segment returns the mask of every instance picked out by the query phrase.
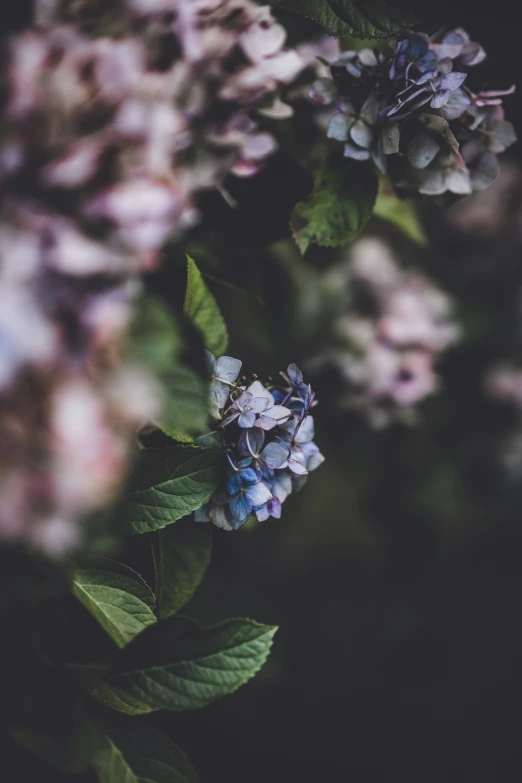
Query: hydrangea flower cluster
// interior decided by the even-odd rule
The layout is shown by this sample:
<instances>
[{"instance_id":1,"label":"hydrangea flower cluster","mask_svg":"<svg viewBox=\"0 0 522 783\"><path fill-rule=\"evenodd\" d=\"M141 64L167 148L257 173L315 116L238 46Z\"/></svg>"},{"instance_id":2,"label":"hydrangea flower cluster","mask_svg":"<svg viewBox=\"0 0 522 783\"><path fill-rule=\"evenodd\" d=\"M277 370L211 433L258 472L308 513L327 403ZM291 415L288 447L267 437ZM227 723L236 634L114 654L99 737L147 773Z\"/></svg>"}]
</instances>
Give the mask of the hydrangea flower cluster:
<instances>
[{"instance_id":1,"label":"hydrangea flower cluster","mask_svg":"<svg viewBox=\"0 0 522 783\"><path fill-rule=\"evenodd\" d=\"M438 382L435 366L438 356L457 340L459 331L452 321L450 299L421 274L401 270L386 243L376 237L365 237L354 243L345 269L338 276L351 293L349 312L339 317L333 325L335 345L321 357L320 361L336 368L347 386L346 405L365 411L372 426L382 427L397 419L410 420L413 406L437 390Z\"/></svg>"},{"instance_id":2,"label":"hydrangea flower cluster","mask_svg":"<svg viewBox=\"0 0 522 783\"><path fill-rule=\"evenodd\" d=\"M0 340L2 351L0 362L0 539L21 542L54 556L61 556L80 545L88 532L87 518L113 499L126 474L136 429L159 412L159 390L140 368L121 360L122 341L130 311L131 294L124 286L100 291L93 287L75 290L69 281L44 273L22 286L17 276L23 271L16 267L19 261L15 239L11 235L9 243L4 243L1 261L4 281L0 311Z\"/></svg>"},{"instance_id":3,"label":"hydrangea flower cluster","mask_svg":"<svg viewBox=\"0 0 522 783\"><path fill-rule=\"evenodd\" d=\"M62 553L79 543L84 519L109 501L123 479L136 426L157 414L159 393L151 380L122 360L122 348L138 285L138 275L156 266L166 239L179 236L198 219L195 198L201 189L219 187L226 175L251 176L276 147L272 136L257 131L252 112L259 110L273 116L287 116L292 111L279 100L279 90L305 66L295 51L285 49L285 32L266 8L246 0L35 0L35 26L7 40L2 60L2 135L0 141L0 347L0 435L0 537L21 540L52 553Z\"/></svg>"},{"instance_id":4,"label":"hydrangea flower cluster","mask_svg":"<svg viewBox=\"0 0 522 783\"><path fill-rule=\"evenodd\" d=\"M203 522L211 521L217 526L229 531L240 528L254 512L259 521L281 517L281 506L291 492L300 490L307 479L308 473L316 469L325 460L314 441L314 422L310 412L315 403L315 396L310 386L304 383L302 373L294 363L288 366L286 373L280 372L284 385L274 385L270 379L266 386L256 378L247 385L245 376L239 379L242 362L226 355L216 359L209 353L211 413L216 422L216 430L198 439L199 445L216 446L223 449L226 462L224 483L195 515L196 521Z\"/></svg>"},{"instance_id":5,"label":"hydrangea flower cluster","mask_svg":"<svg viewBox=\"0 0 522 783\"><path fill-rule=\"evenodd\" d=\"M31 223L10 221L8 211L0 225L0 539L20 541L53 555L60 555L77 546L85 535L84 519L111 500L124 477L136 428L159 410L159 391L141 369L122 360L122 344L130 319L138 285L130 276L84 274L82 263L84 257L74 244L65 249L70 238L65 231L63 251L68 262L79 264L76 277L52 263L51 239L40 223L33 232ZM30 218L37 220L39 216L33 211Z\"/></svg>"},{"instance_id":6,"label":"hydrangea flower cluster","mask_svg":"<svg viewBox=\"0 0 522 783\"><path fill-rule=\"evenodd\" d=\"M271 135L258 132L251 114L258 109L272 116L288 116L292 110L278 99L278 89L296 76L305 65L295 51L284 49L286 31L273 20L268 7L260 7L247 0L172 0L168 2L113 2L104 5L117 13L118 23L113 36L89 37L83 29L82 8L90 9L89 3L58 2L37 4L39 26L11 39L4 75L6 125L0 147L0 180L4 194L2 206L13 221L23 224L45 241L49 263L63 271L79 274L148 269L158 261L159 251L169 237L178 235L198 219L194 196L203 189L219 187L227 173L250 177L277 147ZM64 24L77 10L78 24Z\"/></svg>"},{"instance_id":7,"label":"hydrangea flower cluster","mask_svg":"<svg viewBox=\"0 0 522 783\"><path fill-rule=\"evenodd\" d=\"M416 193L435 196L448 192L461 195L484 189L494 180L498 172L497 156L516 141L515 129L504 117L501 98L514 92L515 86L505 90L472 92L467 82L468 69L482 62L486 55L481 46L471 40L465 30L458 28L445 34L440 42L431 41L426 34L408 31L398 43L391 58L371 49L344 52L330 67L331 77L317 80L309 93L311 99L323 106L334 105L336 110L330 121L327 132L329 138L343 142L345 157L360 161L371 160L381 173L390 175L397 192L409 196Z\"/></svg>"}]
</instances>

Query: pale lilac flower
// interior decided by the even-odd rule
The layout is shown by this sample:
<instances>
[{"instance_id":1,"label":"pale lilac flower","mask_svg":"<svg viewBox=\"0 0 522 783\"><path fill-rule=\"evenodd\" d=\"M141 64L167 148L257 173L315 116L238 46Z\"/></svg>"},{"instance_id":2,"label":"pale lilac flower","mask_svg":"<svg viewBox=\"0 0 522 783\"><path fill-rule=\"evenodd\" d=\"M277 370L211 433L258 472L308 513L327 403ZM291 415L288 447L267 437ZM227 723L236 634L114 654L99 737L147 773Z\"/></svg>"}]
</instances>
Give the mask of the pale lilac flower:
<instances>
[{"instance_id":1,"label":"pale lilac flower","mask_svg":"<svg viewBox=\"0 0 522 783\"><path fill-rule=\"evenodd\" d=\"M373 426L385 426L395 419L409 420L413 407L440 387L436 366L438 356L458 340L459 331L453 320L451 303L448 297L421 274L402 270L388 244L378 238L366 237L356 241L351 248L345 269L345 283L352 292L351 306L357 307L357 291L364 291L366 307L371 303L368 314L348 311L336 319L334 326L334 346L315 361L316 365L333 364L337 369L346 388L345 404L364 411Z\"/></svg>"}]
</instances>

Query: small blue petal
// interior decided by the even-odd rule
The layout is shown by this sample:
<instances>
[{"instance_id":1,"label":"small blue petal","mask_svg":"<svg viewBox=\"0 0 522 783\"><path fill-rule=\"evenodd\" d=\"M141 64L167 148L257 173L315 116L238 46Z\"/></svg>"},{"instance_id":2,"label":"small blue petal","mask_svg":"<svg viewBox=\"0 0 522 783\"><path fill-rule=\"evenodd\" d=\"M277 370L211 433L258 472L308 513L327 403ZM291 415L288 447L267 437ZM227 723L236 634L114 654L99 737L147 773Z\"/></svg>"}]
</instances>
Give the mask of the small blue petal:
<instances>
[{"instance_id":1,"label":"small blue petal","mask_svg":"<svg viewBox=\"0 0 522 783\"><path fill-rule=\"evenodd\" d=\"M292 476L289 470L283 470L277 472L275 475L276 480L274 481L272 490L273 496L278 498L282 504L292 491Z\"/></svg>"},{"instance_id":2,"label":"small blue petal","mask_svg":"<svg viewBox=\"0 0 522 783\"><path fill-rule=\"evenodd\" d=\"M298 453L293 453L288 462L288 466L293 473L300 475L307 475L308 472L305 466L305 456Z\"/></svg>"},{"instance_id":3,"label":"small blue petal","mask_svg":"<svg viewBox=\"0 0 522 783\"><path fill-rule=\"evenodd\" d=\"M262 462L269 468L278 470L288 457L288 450L280 444L276 442L270 442L264 449L261 456Z\"/></svg>"},{"instance_id":4,"label":"small blue petal","mask_svg":"<svg viewBox=\"0 0 522 783\"><path fill-rule=\"evenodd\" d=\"M253 413L261 413L273 407L274 403L272 395L270 395L270 398L260 397L254 397L247 405L244 409L246 412Z\"/></svg>"},{"instance_id":5,"label":"small blue petal","mask_svg":"<svg viewBox=\"0 0 522 783\"><path fill-rule=\"evenodd\" d=\"M443 76L440 84L440 88L444 90L448 90L453 91L459 88L462 84L466 78L467 73L453 71Z\"/></svg>"},{"instance_id":6,"label":"small blue petal","mask_svg":"<svg viewBox=\"0 0 522 783\"><path fill-rule=\"evenodd\" d=\"M313 440L314 434L314 421L313 416L309 415L304 420L300 426L294 440L298 443L305 443L309 441Z\"/></svg>"},{"instance_id":7,"label":"small blue petal","mask_svg":"<svg viewBox=\"0 0 522 783\"><path fill-rule=\"evenodd\" d=\"M245 492L241 492L232 499L230 503L230 510L235 520L238 524L238 526L247 521L252 512L253 504Z\"/></svg>"},{"instance_id":8,"label":"small blue petal","mask_svg":"<svg viewBox=\"0 0 522 783\"><path fill-rule=\"evenodd\" d=\"M229 398L230 391L230 387L215 379L211 381L209 389L209 394L211 405L214 403L215 407L218 411L222 410L226 405Z\"/></svg>"},{"instance_id":9,"label":"small blue petal","mask_svg":"<svg viewBox=\"0 0 522 783\"><path fill-rule=\"evenodd\" d=\"M307 466L307 470L310 472L317 468L325 461L325 457L321 454L322 453L318 451L308 459Z\"/></svg>"},{"instance_id":10,"label":"small blue petal","mask_svg":"<svg viewBox=\"0 0 522 783\"><path fill-rule=\"evenodd\" d=\"M292 414L292 411L285 406L281 405L274 405L272 409L269 411L269 415L277 421L278 425L288 420Z\"/></svg>"},{"instance_id":11,"label":"small blue petal","mask_svg":"<svg viewBox=\"0 0 522 783\"><path fill-rule=\"evenodd\" d=\"M263 464L262 465L260 474L260 478L264 479L265 481L269 483L273 478L274 474L274 469L270 468Z\"/></svg>"},{"instance_id":12,"label":"small blue petal","mask_svg":"<svg viewBox=\"0 0 522 783\"><path fill-rule=\"evenodd\" d=\"M271 393L273 397L276 404L281 404L287 395L287 393L280 389L271 389Z\"/></svg>"},{"instance_id":13,"label":"small blue petal","mask_svg":"<svg viewBox=\"0 0 522 783\"><path fill-rule=\"evenodd\" d=\"M267 415L261 414L257 419L255 423L255 427L261 430L269 431L273 429L277 424L276 420Z\"/></svg>"},{"instance_id":14,"label":"small blue petal","mask_svg":"<svg viewBox=\"0 0 522 783\"><path fill-rule=\"evenodd\" d=\"M254 427L256 421L256 417L255 413L240 413L238 420L238 425L242 428L250 428Z\"/></svg>"},{"instance_id":15,"label":"small blue petal","mask_svg":"<svg viewBox=\"0 0 522 783\"><path fill-rule=\"evenodd\" d=\"M298 364L289 364L286 369L286 373L292 382L294 386L300 386L303 381L303 374L297 365Z\"/></svg>"},{"instance_id":16,"label":"small blue petal","mask_svg":"<svg viewBox=\"0 0 522 783\"><path fill-rule=\"evenodd\" d=\"M241 369L242 363L240 360L227 356L221 356L215 363L214 371L213 373L215 377L231 383L235 382Z\"/></svg>"},{"instance_id":17,"label":"small blue petal","mask_svg":"<svg viewBox=\"0 0 522 783\"><path fill-rule=\"evenodd\" d=\"M208 502L202 506L194 512L194 518L196 522L209 522L210 518L208 513L209 511L210 503Z\"/></svg>"},{"instance_id":18,"label":"small blue petal","mask_svg":"<svg viewBox=\"0 0 522 783\"><path fill-rule=\"evenodd\" d=\"M264 434L260 429L245 429L241 434L238 444L238 448L241 454L258 457L264 444L265 438Z\"/></svg>"},{"instance_id":19,"label":"small blue petal","mask_svg":"<svg viewBox=\"0 0 522 783\"><path fill-rule=\"evenodd\" d=\"M439 90L434 96L430 102L430 106L435 109L439 109L446 105L448 101L451 94L451 90Z\"/></svg>"},{"instance_id":20,"label":"small blue petal","mask_svg":"<svg viewBox=\"0 0 522 783\"><path fill-rule=\"evenodd\" d=\"M307 457L309 457L319 452L319 448L313 441L309 441L302 444L299 444L299 448L301 452Z\"/></svg>"},{"instance_id":21,"label":"small blue petal","mask_svg":"<svg viewBox=\"0 0 522 783\"><path fill-rule=\"evenodd\" d=\"M410 33L407 38L407 44L406 51L411 60L418 60L423 57L428 50L429 46L429 39L427 35L422 33Z\"/></svg>"},{"instance_id":22,"label":"small blue petal","mask_svg":"<svg viewBox=\"0 0 522 783\"><path fill-rule=\"evenodd\" d=\"M240 479L243 484L251 484L257 482L259 479L259 474L255 469L251 467L247 467L239 471L239 475Z\"/></svg>"},{"instance_id":23,"label":"small blue petal","mask_svg":"<svg viewBox=\"0 0 522 783\"><path fill-rule=\"evenodd\" d=\"M421 72L434 71L436 68L438 60L437 56L434 51L429 51L416 61L416 65Z\"/></svg>"},{"instance_id":24,"label":"small blue petal","mask_svg":"<svg viewBox=\"0 0 522 783\"><path fill-rule=\"evenodd\" d=\"M421 76L414 80L414 83L419 86L426 83L431 79L434 79L437 75L437 70L429 70L422 73Z\"/></svg>"},{"instance_id":25,"label":"small blue petal","mask_svg":"<svg viewBox=\"0 0 522 783\"><path fill-rule=\"evenodd\" d=\"M271 499L272 495L267 485L264 482L260 481L255 484L250 485L246 487L244 493L248 498L251 504L258 506L263 504Z\"/></svg>"},{"instance_id":26,"label":"small blue petal","mask_svg":"<svg viewBox=\"0 0 522 783\"><path fill-rule=\"evenodd\" d=\"M242 485L241 484L241 480L238 474L234 472L228 477L227 484L227 491L229 496L233 496L237 494L240 490Z\"/></svg>"},{"instance_id":27,"label":"small blue petal","mask_svg":"<svg viewBox=\"0 0 522 783\"><path fill-rule=\"evenodd\" d=\"M210 516L213 524L225 530L230 531L234 529L230 516L225 508L220 506L216 506L211 508L210 512Z\"/></svg>"},{"instance_id":28,"label":"small blue petal","mask_svg":"<svg viewBox=\"0 0 522 783\"><path fill-rule=\"evenodd\" d=\"M268 504L266 503L261 506L255 508L254 510L256 514L258 521L265 521L269 518L270 514L268 508Z\"/></svg>"}]
</instances>

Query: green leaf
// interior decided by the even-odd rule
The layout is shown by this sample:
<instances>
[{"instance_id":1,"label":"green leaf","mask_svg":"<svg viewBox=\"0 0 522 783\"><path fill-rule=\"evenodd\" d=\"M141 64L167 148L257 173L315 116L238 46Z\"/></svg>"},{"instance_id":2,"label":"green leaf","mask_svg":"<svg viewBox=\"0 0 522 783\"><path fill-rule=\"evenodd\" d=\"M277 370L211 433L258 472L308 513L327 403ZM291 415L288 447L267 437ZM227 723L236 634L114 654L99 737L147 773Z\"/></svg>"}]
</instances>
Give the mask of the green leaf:
<instances>
[{"instance_id":1,"label":"green leaf","mask_svg":"<svg viewBox=\"0 0 522 783\"><path fill-rule=\"evenodd\" d=\"M193 259L187 256L187 286L184 307L184 312L202 334L206 348L218 357L225 353L228 343L228 336L225 323L215 299L207 287Z\"/></svg>"},{"instance_id":2,"label":"green leaf","mask_svg":"<svg viewBox=\"0 0 522 783\"><path fill-rule=\"evenodd\" d=\"M131 358L140 364L144 365L155 374L160 375L169 370L176 361L181 348L181 341L177 325L172 315L163 300L156 296L148 294L138 301L129 336L129 350Z\"/></svg>"},{"instance_id":3,"label":"green leaf","mask_svg":"<svg viewBox=\"0 0 522 783\"><path fill-rule=\"evenodd\" d=\"M415 25L417 21L415 16L407 12L381 0L272 0L272 4L286 10L301 14L311 19L320 25L329 34L336 37L341 37L347 34L351 34L356 37L366 39L388 38L407 28Z\"/></svg>"},{"instance_id":4,"label":"green leaf","mask_svg":"<svg viewBox=\"0 0 522 783\"><path fill-rule=\"evenodd\" d=\"M114 716L103 722L104 735L93 755L92 765L97 772L99 783L197 783L198 777L183 752L165 735L142 721Z\"/></svg>"},{"instance_id":5,"label":"green leaf","mask_svg":"<svg viewBox=\"0 0 522 783\"><path fill-rule=\"evenodd\" d=\"M191 598L201 581L210 560L212 538L210 525L194 523L193 519L187 519L158 532L153 541L153 550L156 573L156 594L160 619L175 614Z\"/></svg>"},{"instance_id":6,"label":"green leaf","mask_svg":"<svg viewBox=\"0 0 522 783\"><path fill-rule=\"evenodd\" d=\"M339 18L347 23L355 36L365 39L388 38L417 23L416 17L410 13L381 0L327 0L330 6Z\"/></svg>"},{"instance_id":7,"label":"green leaf","mask_svg":"<svg viewBox=\"0 0 522 783\"><path fill-rule=\"evenodd\" d=\"M122 566L120 573L108 570L78 570L73 578L72 591L75 596L88 610L118 646L122 647L148 626L157 621L152 608L155 603L154 595L146 583L133 571Z\"/></svg>"},{"instance_id":8,"label":"green leaf","mask_svg":"<svg viewBox=\"0 0 522 783\"><path fill-rule=\"evenodd\" d=\"M177 364L161 375L165 391L165 405L159 425L163 432L172 438L185 443L192 442L194 437L208 430L208 384L204 381L189 367Z\"/></svg>"},{"instance_id":9,"label":"green leaf","mask_svg":"<svg viewBox=\"0 0 522 783\"><path fill-rule=\"evenodd\" d=\"M194 437L208 430L208 385L192 368L181 363L179 357L181 350L181 339L176 321L163 300L158 297L147 295L138 302L137 314L132 325L129 343L130 358L146 367L157 379L161 389L163 398L163 409L157 425L170 437L183 442L191 442Z\"/></svg>"},{"instance_id":10,"label":"green leaf","mask_svg":"<svg viewBox=\"0 0 522 783\"><path fill-rule=\"evenodd\" d=\"M285 10L303 15L320 25L328 34L337 37L341 37L353 31L349 25L338 16L328 3L328 0L271 0L271 4Z\"/></svg>"},{"instance_id":11,"label":"green leaf","mask_svg":"<svg viewBox=\"0 0 522 783\"><path fill-rule=\"evenodd\" d=\"M418 216L415 206L411 201L402 200L391 194L379 193L374 207L373 214L377 217L387 221L393 224L407 236L415 242L421 245L426 245L428 240Z\"/></svg>"},{"instance_id":12,"label":"green leaf","mask_svg":"<svg viewBox=\"0 0 522 783\"><path fill-rule=\"evenodd\" d=\"M134 709L145 713L159 709L181 711L202 707L221 697L233 692L257 673L266 660L276 628L259 624L247 619L234 619L215 626L205 628L185 618L170 617L147 629L117 655L113 663L109 684L115 694Z\"/></svg>"},{"instance_id":13,"label":"green leaf","mask_svg":"<svg viewBox=\"0 0 522 783\"><path fill-rule=\"evenodd\" d=\"M113 688L106 682L97 685L90 693L93 698L102 705L112 710L132 716L144 714L140 702L135 704L131 699L124 695L124 698L120 695L114 692Z\"/></svg>"},{"instance_id":14,"label":"green leaf","mask_svg":"<svg viewBox=\"0 0 522 783\"><path fill-rule=\"evenodd\" d=\"M207 501L218 486L220 476L219 469L222 455L219 450L180 446L167 449L147 449L140 452L139 461L131 480L131 492L124 498L122 506L127 532L135 534L149 532L163 528L194 511Z\"/></svg>"},{"instance_id":15,"label":"green leaf","mask_svg":"<svg viewBox=\"0 0 522 783\"><path fill-rule=\"evenodd\" d=\"M291 231L300 250L304 255L311 243L333 248L353 241L371 216L377 193L378 179L371 164L342 160L336 165L333 159L329 159L316 177L312 193L303 201L297 204L292 213L290 221Z\"/></svg>"}]
</instances>

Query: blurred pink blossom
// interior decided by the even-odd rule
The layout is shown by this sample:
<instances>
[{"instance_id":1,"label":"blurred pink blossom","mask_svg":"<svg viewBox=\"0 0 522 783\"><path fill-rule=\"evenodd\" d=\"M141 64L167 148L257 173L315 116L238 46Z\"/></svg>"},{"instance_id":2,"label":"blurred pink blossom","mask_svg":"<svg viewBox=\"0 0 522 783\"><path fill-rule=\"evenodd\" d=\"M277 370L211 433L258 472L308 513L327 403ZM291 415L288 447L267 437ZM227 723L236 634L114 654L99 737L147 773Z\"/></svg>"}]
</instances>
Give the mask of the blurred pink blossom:
<instances>
[{"instance_id":1,"label":"blurred pink blossom","mask_svg":"<svg viewBox=\"0 0 522 783\"><path fill-rule=\"evenodd\" d=\"M59 557L81 544L89 529L83 522L114 498L127 472L135 431L159 414L162 392L140 368L124 363L124 344L141 275L159 264L161 247L170 239L176 240L198 221L197 195L204 189L219 188L227 175L248 176L256 173L277 147L274 137L257 129L256 110L287 117L293 110L280 99L281 87L294 79L305 66L298 53L285 47L287 33L272 17L269 7L246 0L116 0L69 3L65 0L35 0L35 27L10 38L2 67L5 119L0 147L0 283L0 538L24 542Z\"/></svg>"},{"instance_id":2,"label":"blurred pink blossom","mask_svg":"<svg viewBox=\"0 0 522 783\"><path fill-rule=\"evenodd\" d=\"M357 240L351 248L345 266L330 273L331 282L325 284L332 289L344 283L350 293L347 313L338 317L334 326L336 344L320 362L334 364L346 385L345 404L365 411L372 425L378 427L385 426L395 419L409 420L414 406L438 389L439 381L435 368L438 356L458 339L459 331L453 320L450 299L423 275L401 269L391 247L380 238L368 236ZM358 309L358 292L364 293L364 306Z\"/></svg>"}]
</instances>

